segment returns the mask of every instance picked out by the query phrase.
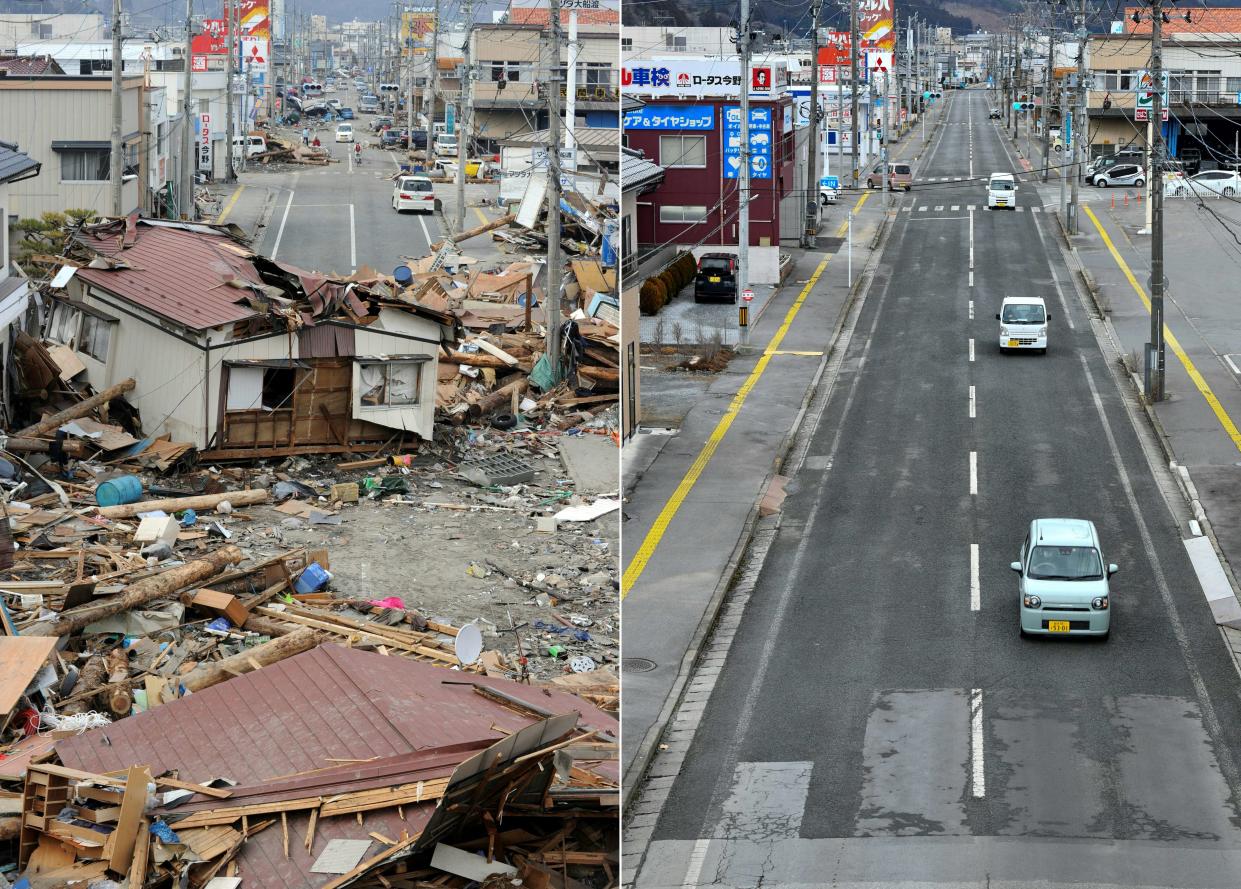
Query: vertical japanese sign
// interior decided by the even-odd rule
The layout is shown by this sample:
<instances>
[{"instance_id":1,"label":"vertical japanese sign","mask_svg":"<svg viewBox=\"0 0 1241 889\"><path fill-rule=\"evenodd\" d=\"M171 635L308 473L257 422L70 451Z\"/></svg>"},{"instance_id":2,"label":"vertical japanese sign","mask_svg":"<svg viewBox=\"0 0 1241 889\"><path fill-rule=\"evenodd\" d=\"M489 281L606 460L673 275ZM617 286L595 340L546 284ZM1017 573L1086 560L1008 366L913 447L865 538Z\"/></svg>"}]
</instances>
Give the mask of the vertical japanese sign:
<instances>
[{"instance_id":1,"label":"vertical japanese sign","mask_svg":"<svg viewBox=\"0 0 1241 889\"><path fill-rule=\"evenodd\" d=\"M401 13L400 40L403 56L421 55L429 52L435 39L435 8L414 8Z\"/></svg>"},{"instance_id":2,"label":"vertical japanese sign","mask_svg":"<svg viewBox=\"0 0 1241 889\"><path fill-rule=\"evenodd\" d=\"M858 26L861 41L871 44L880 50L895 51L895 46L893 0L860 0Z\"/></svg>"},{"instance_id":3,"label":"vertical japanese sign","mask_svg":"<svg viewBox=\"0 0 1241 889\"><path fill-rule=\"evenodd\" d=\"M211 130L210 126L211 118L210 114L199 114L198 160L198 169L208 171L212 170L212 153Z\"/></svg>"},{"instance_id":4,"label":"vertical japanese sign","mask_svg":"<svg viewBox=\"0 0 1241 889\"><path fill-rule=\"evenodd\" d=\"M750 108L749 141L751 178L772 179L772 113L769 107ZM741 157L741 112L739 106L726 106L724 110L723 124L724 149L722 154L724 179L736 179L740 177Z\"/></svg>"},{"instance_id":5,"label":"vertical japanese sign","mask_svg":"<svg viewBox=\"0 0 1241 889\"><path fill-rule=\"evenodd\" d=\"M270 55L270 22L268 0L240 0L239 16L242 60L240 68L243 74L252 74L254 83L260 85L264 83Z\"/></svg>"}]
</instances>

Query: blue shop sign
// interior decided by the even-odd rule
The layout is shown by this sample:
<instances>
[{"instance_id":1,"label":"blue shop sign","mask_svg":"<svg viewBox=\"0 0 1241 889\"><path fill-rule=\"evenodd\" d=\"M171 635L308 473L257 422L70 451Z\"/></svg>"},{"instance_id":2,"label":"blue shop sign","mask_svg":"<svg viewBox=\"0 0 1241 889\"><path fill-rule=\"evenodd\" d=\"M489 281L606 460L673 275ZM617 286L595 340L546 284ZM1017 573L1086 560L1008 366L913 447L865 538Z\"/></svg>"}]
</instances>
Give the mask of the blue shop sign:
<instances>
[{"instance_id":1,"label":"blue shop sign","mask_svg":"<svg viewBox=\"0 0 1241 889\"><path fill-rule=\"evenodd\" d=\"M714 129L714 105L649 105L626 112L623 119L623 129L628 130L670 130L703 131Z\"/></svg>"}]
</instances>

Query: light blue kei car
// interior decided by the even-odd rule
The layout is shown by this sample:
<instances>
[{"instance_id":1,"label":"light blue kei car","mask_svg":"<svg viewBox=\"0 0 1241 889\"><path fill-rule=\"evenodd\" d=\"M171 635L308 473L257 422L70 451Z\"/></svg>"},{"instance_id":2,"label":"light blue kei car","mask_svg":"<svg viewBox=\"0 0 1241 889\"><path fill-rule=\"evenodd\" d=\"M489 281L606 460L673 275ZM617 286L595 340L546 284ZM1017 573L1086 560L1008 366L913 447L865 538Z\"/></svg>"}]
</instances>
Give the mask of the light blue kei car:
<instances>
[{"instance_id":1,"label":"light blue kei car","mask_svg":"<svg viewBox=\"0 0 1241 889\"><path fill-rule=\"evenodd\" d=\"M1095 526L1087 519L1045 518L1032 521L1020 551L1020 560L1012 562L1010 567L1020 575L1019 587L1020 631L1023 636L1027 634L1107 637L1110 633L1112 608L1108 580L1119 568L1105 561Z\"/></svg>"}]
</instances>

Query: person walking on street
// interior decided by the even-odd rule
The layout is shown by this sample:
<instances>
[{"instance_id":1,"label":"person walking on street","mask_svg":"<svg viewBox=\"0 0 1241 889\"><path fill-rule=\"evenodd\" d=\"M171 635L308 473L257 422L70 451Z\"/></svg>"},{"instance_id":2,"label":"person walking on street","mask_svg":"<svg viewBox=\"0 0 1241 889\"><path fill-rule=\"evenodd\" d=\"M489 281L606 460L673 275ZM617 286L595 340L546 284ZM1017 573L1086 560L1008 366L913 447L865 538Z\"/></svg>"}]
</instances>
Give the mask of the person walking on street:
<instances>
[{"instance_id":1,"label":"person walking on street","mask_svg":"<svg viewBox=\"0 0 1241 889\"><path fill-rule=\"evenodd\" d=\"M316 135L312 143L313 147L317 148L321 147L321 143L319 137Z\"/></svg>"},{"instance_id":2,"label":"person walking on street","mask_svg":"<svg viewBox=\"0 0 1241 889\"><path fill-rule=\"evenodd\" d=\"M355 160L358 164L362 164L362 149L360 143L355 142L354 149Z\"/></svg>"},{"instance_id":3,"label":"person walking on street","mask_svg":"<svg viewBox=\"0 0 1241 889\"><path fill-rule=\"evenodd\" d=\"M302 136L303 144L309 146L310 142L310 135L308 127L304 127L302 131Z\"/></svg>"}]
</instances>

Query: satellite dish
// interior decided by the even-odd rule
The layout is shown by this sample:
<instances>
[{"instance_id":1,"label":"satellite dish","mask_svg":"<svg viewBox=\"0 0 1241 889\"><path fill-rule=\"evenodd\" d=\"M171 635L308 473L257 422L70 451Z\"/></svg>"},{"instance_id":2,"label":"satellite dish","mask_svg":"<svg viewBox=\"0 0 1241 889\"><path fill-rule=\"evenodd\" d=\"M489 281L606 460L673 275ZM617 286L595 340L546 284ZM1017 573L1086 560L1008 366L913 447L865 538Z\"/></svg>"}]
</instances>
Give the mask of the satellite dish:
<instances>
[{"instance_id":1,"label":"satellite dish","mask_svg":"<svg viewBox=\"0 0 1241 889\"><path fill-rule=\"evenodd\" d=\"M460 628L454 642L455 653L461 665L470 665L478 661L483 649L483 641L481 632L475 623L465 624Z\"/></svg>"}]
</instances>

